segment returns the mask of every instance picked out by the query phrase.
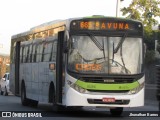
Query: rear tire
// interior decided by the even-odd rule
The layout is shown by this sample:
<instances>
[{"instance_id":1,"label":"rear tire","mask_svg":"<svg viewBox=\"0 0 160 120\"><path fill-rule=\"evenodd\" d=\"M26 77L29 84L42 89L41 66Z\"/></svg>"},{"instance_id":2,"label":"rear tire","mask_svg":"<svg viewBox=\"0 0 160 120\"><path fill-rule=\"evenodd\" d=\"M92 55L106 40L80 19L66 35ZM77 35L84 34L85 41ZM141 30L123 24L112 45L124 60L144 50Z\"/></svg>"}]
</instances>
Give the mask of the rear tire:
<instances>
[{"instance_id":1,"label":"rear tire","mask_svg":"<svg viewBox=\"0 0 160 120\"><path fill-rule=\"evenodd\" d=\"M21 88L21 103L24 107L25 106L29 105L29 101L26 96L26 91L24 83L22 83Z\"/></svg>"},{"instance_id":2,"label":"rear tire","mask_svg":"<svg viewBox=\"0 0 160 120\"><path fill-rule=\"evenodd\" d=\"M29 103L29 105L33 107L37 107L38 105L38 101L34 100L28 99Z\"/></svg>"},{"instance_id":3,"label":"rear tire","mask_svg":"<svg viewBox=\"0 0 160 120\"><path fill-rule=\"evenodd\" d=\"M123 107L116 107L118 108L110 109L110 113L114 116L120 116L123 112Z\"/></svg>"},{"instance_id":4,"label":"rear tire","mask_svg":"<svg viewBox=\"0 0 160 120\"><path fill-rule=\"evenodd\" d=\"M5 90L4 95L7 96L8 96L7 88L5 86Z\"/></svg>"},{"instance_id":5,"label":"rear tire","mask_svg":"<svg viewBox=\"0 0 160 120\"><path fill-rule=\"evenodd\" d=\"M1 91L1 95L3 95L3 91Z\"/></svg>"}]
</instances>

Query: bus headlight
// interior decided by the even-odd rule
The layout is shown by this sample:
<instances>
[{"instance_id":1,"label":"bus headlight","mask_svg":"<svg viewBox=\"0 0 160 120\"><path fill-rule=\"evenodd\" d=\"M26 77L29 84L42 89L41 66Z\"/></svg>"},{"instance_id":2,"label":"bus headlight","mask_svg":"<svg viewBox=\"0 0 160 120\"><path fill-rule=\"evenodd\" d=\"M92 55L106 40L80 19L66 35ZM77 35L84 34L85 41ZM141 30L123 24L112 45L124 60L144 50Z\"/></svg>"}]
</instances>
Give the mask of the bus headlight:
<instances>
[{"instance_id":1,"label":"bus headlight","mask_svg":"<svg viewBox=\"0 0 160 120\"><path fill-rule=\"evenodd\" d=\"M144 89L144 81L143 83L138 86L138 87L133 89L129 91L129 94L135 94L139 92L143 87Z\"/></svg>"},{"instance_id":2,"label":"bus headlight","mask_svg":"<svg viewBox=\"0 0 160 120\"><path fill-rule=\"evenodd\" d=\"M81 87L76 84L71 82L71 81L68 80L67 82L69 86L76 90L77 91L81 93L86 93L87 90Z\"/></svg>"},{"instance_id":3,"label":"bus headlight","mask_svg":"<svg viewBox=\"0 0 160 120\"><path fill-rule=\"evenodd\" d=\"M73 84L72 87L73 88L77 91L81 93L85 93L86 91L87 90L75 84Z\"/></svg>"}]
</instances>

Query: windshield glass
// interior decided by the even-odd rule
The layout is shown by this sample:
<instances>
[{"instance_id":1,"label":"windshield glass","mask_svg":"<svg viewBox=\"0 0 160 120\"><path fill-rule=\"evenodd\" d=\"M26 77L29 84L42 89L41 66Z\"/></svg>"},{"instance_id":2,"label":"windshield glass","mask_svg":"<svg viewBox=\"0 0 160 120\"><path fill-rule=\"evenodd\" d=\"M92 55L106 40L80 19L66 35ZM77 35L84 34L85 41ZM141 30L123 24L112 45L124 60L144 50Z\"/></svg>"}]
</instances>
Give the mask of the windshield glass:
<instances>
[{"instance_id":1,"label":"windshield glass","mask_svg":"<svg viewBox=\"0 0 160 120\"><path fill-rule=\"evenodd\" d=\"M125 75L137 74L141 73L142 61L142 38L127 37L126 35L122 35L122 37L118 37L98 36L89 35L83 36L78 36L75 35L71 37L70 42L69 52L68 59L68 68L70 71L88 74L86 73L101 74L127 74Z\"/></svg>"}]
</instances>

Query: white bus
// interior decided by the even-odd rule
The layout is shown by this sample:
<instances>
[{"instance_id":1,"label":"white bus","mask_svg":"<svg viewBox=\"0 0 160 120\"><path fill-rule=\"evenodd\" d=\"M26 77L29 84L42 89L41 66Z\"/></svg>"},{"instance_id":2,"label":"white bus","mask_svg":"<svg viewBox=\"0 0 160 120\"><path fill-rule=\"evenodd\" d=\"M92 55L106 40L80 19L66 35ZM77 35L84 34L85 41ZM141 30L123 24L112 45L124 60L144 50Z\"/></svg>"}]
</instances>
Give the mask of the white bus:
<instances>
[{"instance_id":1,"label":"white bus","mask_svg":"<svg viewBox=\"0 0 160 120\"><path fill-rule=\"evenodd\" d=\"M36 106L40 102L53 103L53 110L59 110L59 106L72 107L94 106L99 107L108 107L113 115L121 115L124 107L136 107L144 105L144 65L143 60L144 56L143 45L143 27L141 22L133 20L100 16L93 16L89 17L79 18L55 21L43 24L30 29L29 31L12 36L11 45L11 64L10 73L11 89L14 94L21 96L22 105L27 105L31 103Z\"/></svg>"}]
</instances>

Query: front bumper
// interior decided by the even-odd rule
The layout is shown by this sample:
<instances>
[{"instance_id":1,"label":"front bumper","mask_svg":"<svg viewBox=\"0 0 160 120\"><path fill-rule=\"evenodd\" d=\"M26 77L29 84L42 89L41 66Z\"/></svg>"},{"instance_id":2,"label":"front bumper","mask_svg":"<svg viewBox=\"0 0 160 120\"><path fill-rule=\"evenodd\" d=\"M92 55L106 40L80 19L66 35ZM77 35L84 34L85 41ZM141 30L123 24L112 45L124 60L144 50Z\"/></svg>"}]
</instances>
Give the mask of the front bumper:
<instances>
[{"instance_id":1,"label":"front bumper","mask_svg":"<svg viewBox=\"0 0 160 120\"><path fill-rule=\"evenodd\" d=\"M67 106L95 106L99 107L97 106L110 107L133 107L144 106L144 88L141 89L137 94L125 95L114 95L116 94L111 95L107 95L107 93L102 95L86 94L80 93L75 90L74 89L70 87L67 91L66 94L65 99L66 97L64 104ZM115 103L106 103L101 100L104 98L115 98Z\"/></svg>"}]
</instances>

